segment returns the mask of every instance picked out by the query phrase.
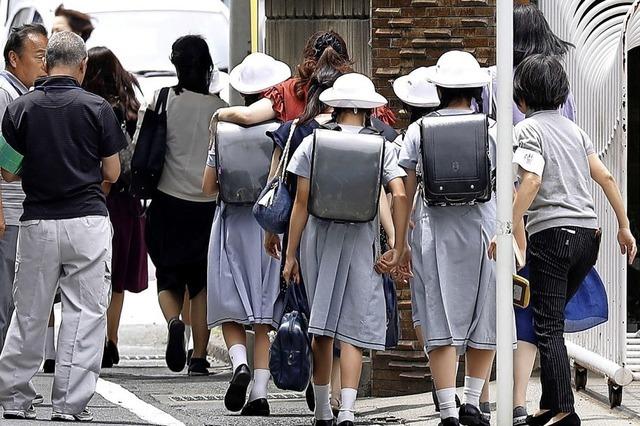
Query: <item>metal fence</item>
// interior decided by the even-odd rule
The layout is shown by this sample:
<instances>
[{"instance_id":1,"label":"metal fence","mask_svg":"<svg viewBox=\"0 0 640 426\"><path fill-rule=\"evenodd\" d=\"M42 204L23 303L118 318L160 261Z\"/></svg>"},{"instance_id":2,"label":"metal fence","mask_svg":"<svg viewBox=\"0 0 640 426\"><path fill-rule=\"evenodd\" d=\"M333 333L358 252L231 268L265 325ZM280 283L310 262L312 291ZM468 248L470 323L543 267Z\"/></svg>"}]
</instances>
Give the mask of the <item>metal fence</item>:
<instances>
[{"instance_id":1,"label":"metal fence","mask_svg":"<svg viewBox=\"0 0 640 426\"><path fill-rule=\"evenodd\" d=\"M627 81L626 59L627 53L632 47L640 45L640 0L540 0L539 5L556 34L575 45L567 57L566 64L577 106L577 122L592 139L600 156L615 177L626 200L627 194ZM597 268L606 286L609 298L609 322L584 333L567 336L574 345L568 344L570 354L578 361L582 355L597 355L620 366L627 364L627 275L625 258L621 256L616 242L617 222L614 214L600 188L594 188L594 196L603 234L601 253Z\"/></svg>"}]
</instances>

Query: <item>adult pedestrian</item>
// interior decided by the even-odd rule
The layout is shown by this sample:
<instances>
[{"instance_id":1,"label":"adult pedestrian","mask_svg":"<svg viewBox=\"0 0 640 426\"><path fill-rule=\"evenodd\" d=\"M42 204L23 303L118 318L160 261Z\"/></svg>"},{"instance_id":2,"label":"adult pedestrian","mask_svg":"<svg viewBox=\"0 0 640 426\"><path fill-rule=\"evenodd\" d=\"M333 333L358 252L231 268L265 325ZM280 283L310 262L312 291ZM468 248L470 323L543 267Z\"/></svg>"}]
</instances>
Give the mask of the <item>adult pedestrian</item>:
<instances>
[{"instance_id":1,"label":"adult pedestrian","mask_svg":"<svg viewBox=\"0 0 640 426\"><path fill-rule=\"evenodd\" d=\"M94 27L91 21L91 17L85 13L70 9L66 9L62 4L54 11L55 16L52 28L52 33L64 31L70 31L80 36L86 43L95 28Z\"/></svg>"},{"instance_id":2,"label":"adult pedestrian","mask_svg":"<svg viewBox=\"0 0 640 426\"><path fill-rule=\"evenodd\" d=\"M185 323L179 318L187 288L191 304L190 315L194 347L189 369L190 374L208 374L206 362L206 351L209 335L207 324L207 257L209 240L215 209L215 197L203 193L202 182L209 145L209 125L211 118L218 109L228 105L217 96L210 94L209 89L214 70L214 65L206 41L200 36L191 35L178 38L172 46L171 60L177 70L178 84L169 90L167 102L167 147L164 166L156 193L147 211L146 236L149 253L156 268L159 303L168 325L168 340L166 352L166 363L172 371L181 371L186 364L185 333ZM148 108L155 108L155 100Z\"/></svg>"},{"instance_id":3,"label":"adult pedestrian","mask_svg":"<svg viewBox=\"0 0 640 426\"><path fill-rule=\"evenodd\" d=\"M13 181L21 178L26 196L19 230L14 296L15 308L4 349L0 357L0 398L5 418L35 418L32 402L36 392L30 382L41 362L48 317L57 287L62 291L62 318L52 395L53 420L90 421L93 417L86 407L94 392L99 373L102 354L109 287L105 279L111 235L105 198L100 185L104 181L115 183L121 171L117 152L126 147L126 141L111 107L107 101L80 88L86 71L87 55L85 44L79 36L69 32L61 32L52 36L48 43L45 60L48 77L36 80L35 90L16 100L8 106L2 123L3 135L8 143L24 157L21 176L16 176L2 169L5 179Z\"/></svg>"},{"instance_id":4,"label":"adult pedestrian","mask_svg":"<svg viewBox=\"0 0 640 426\"><path fill-rule=\"evenodd\" d=\"M566 305L597 260L601 233L591 191L592 179L601 187L616 216L619 227L617 237L622 254L627 254L629 263L633 262L637 249L635 240L631 233L622 197L615 180L601 161L588 135L570 120L562 116L558 110L569 94L569 81L560 61L554 56L531 55L516 68L514 79L514 97L521 112L528 117L514 128L515 145L514 162L517 166L520 184L513 205L514 223L519 223L528 211L527 230L529 234L529 262L534 324L540 355L542 392L539 412L527 419L528 425L580 425L580 418L574 411L574 400L571 388L570 366L564 341L564 312Z\"/></svg>"},{"instance_id":5,"label":"adult pedestrian","mask_svg":"<svg viewBox=\"0 0 640 426\"><path fill-rule=\"evenodd\" d=\"M142 214L140 201L130 194L127 180L122 176L114 185L105 185L104 189L107 194L107 206L113 228L111 277L112 289L111 299L107 313L107 338L103 358L102 367L107 368L119 363L118 332L124 300L124 291L138 293L148 288L147 252L144 236L145 221ZM129 138L133 138L136 129L138 110L141 104L136 98L135 88L139 86L135 77L125 70L113 52L105 47L94 47L88 51L87 71L83 84L84 89L101 97L109 102L123 130Z\"/></svg>"},{"instance_id":6,"label":"adult pedestrian","mask_svg":"<svg viewBox=\"0 0 640 426\"><path fill-rule=\"evenodd\" d=\"M496 342L495 305L495 279L494 266L485 253L494 234L495 222L495 201L463 205L428 205L421 191L416 197L413 219L415 226L411 233L412 260L414 277L411 281L412 305L417 313L416 324L420 325L434 380L443 425L471 424L476 425L489 424L479 411L479 398L492 360ZM482 70L474 57L466 52L452 51L440 56L437 67L429 69L428 80L436 85L441 102L440 107L435 116L452 117L473 114L472 106L473 100L481 104L482 88L490 83L490 76L486 70ZM410 125L404 139L398 163L407 171L407 193L412 200L418 187L417 169L424 171L422 156L422 125L420 121ZM459 412L456 408L455 381L458 355L466 355L466 369L463 402ZM490 130L489 143L492 162L495 157L495 140Z\"/></svg>"},{"instance_id":7,"label":"adult pedestrian","mask_svg":"<svg viewBox=\"0 0 640 426\"><path fill-rule=\"evenodd\" d=\"M4 116L6 108L15 99L28 92L29 88L33 86L36 79L45 76L44 59L47 43L47 33L44 26L28 24L11 30L4 49L5 70L0 73L0 116ZM13 309L12 291L15 271L15 259L20 217L23 213L22 206L25 196L20 182L7 182L2 179L1 184L2 196L0 214L0 257L0 352L2 349Z\"/></svg>"}]
</instances>

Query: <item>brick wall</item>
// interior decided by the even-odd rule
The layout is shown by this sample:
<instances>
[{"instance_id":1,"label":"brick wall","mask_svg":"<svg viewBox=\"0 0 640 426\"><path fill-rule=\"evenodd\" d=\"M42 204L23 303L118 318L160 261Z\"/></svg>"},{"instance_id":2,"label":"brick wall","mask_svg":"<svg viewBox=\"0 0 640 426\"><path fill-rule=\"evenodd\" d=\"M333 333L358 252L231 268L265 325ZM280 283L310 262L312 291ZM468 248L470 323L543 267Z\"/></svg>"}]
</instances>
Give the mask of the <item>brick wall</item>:
<instances>
[{"instance_id":1,"label":"brick wall","mask_svg":"<svg viewBox=\"0 0 640 426\"><path fill-rule=\"evenodd\" d=\"M371 12L372 76L377 89L390 101L390 105L400 119L396 127L405 128L408 123L400 102L394 95L391 84L395 78L408 73L417 67L434 65L440 55L449 50L465 50L475 55L481 65L487 66L495 64L495 0L371 0ZM372 392L374 396L387 396L423 392L431 390L430 372L425 357L416 340L411 319L410 291L408 286L399 286L398 292L401 326L401 342L396 350L375 353L373 357ZM459 386L464 374L464 367L460 366L458 378ZM516 0L515 3L527 3L529 0Z\"/></svg>"}]
</instances>

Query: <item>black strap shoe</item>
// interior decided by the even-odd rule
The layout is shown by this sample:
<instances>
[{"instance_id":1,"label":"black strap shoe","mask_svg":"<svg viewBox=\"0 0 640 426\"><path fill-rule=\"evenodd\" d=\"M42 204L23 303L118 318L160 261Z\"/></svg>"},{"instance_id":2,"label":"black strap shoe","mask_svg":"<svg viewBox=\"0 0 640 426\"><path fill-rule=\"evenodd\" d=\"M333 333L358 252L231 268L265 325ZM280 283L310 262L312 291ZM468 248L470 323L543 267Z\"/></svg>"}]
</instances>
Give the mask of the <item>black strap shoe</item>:
<instances>
[{"instance_id":1,"label":"black strap shoe","mask_svg":"<svg viewBox=\"0 0 640 426\"><path fill-rule=\"evenodd\" d=\"M479 408L474 406L470 404L461 404L459 411L459 421L461 425L474 426L489 426L490 422L485 419L482 414Z\"/></svg>"},{"instance_id":2,"label":"black strap shoe","mask_svg":"<svg viewBox=\"0 0 640 426\"><path fill-rule=\"evenodd\" d=\"M246 364L241 364L235 371L231 380L225 396L225 407L232 412L237 412L243 409L246 399L246 395L247 389L251 380L251 372Z\"/></svg>"},{"instance_id":3,"label":"black strap shoe","mask_svg":"<svg viewBox=\"0 0 640 426\"><path fill-rule=\"evenodd\" d=\"M257 416L266 417L270 415L270 408L268 402L266 398L261 398L247 403L242 410L241 415L244 416Z\"/></svg>"},{"instance_id":4,"label":"black strap shoe","mask_svg":"<svg viewBox=\"0 0 640 426\"><path fill-rule=\"evenodd\" d=\"M168 339L166 350L166 362L169 369L174 372L179 372L184 369L186 362L185 337L184 336L185 326L184 322L177 318L174 318L169 321L168 328L169 328Z\"/></svg>"},{"instance_id":5,"label":"black strap shoe","mask_svg":"<svg viewBox=\"0 0 640 426\"><path fill-rule=\"evenodd\" d=\"M526 424L532 426L544 426L557 414L552 411L547 411L542 414L536 416L532 415L526 417Z\"/></svg>"}]
</instances>

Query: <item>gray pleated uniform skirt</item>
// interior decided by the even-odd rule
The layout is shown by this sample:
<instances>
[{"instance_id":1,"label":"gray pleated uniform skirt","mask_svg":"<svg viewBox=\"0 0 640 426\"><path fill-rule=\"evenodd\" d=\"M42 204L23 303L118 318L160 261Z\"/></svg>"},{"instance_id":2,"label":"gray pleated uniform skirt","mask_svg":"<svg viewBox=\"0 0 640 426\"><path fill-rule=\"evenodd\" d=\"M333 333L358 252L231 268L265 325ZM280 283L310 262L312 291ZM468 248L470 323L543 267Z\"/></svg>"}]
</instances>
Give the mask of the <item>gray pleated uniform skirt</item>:
<instances>
[{"instance_id":1,"label":"gray pleated uniform skirt","mask_svg":"<svg viewBox=\"0 0 640 426\"><path fill-rule=\"evenodd\" d=\"M414 277L411 281L414 326L420 324L427 352L439 347L453 345L461 354L469 347L480 349L495 349L496 339L496 290L495 263L488 258L487 250L495 231L495 201L473 206L428 207L419 198L414 213L415 227L411 234L412 259Z\"/></svg>"},{"instance_id":2,"label":"gray pleated uniform skirt","mask_svg":"<svg viewBox=\"0 0 640 426\"><path fill-rule=\"evenodd\" d=\"M277 326L281 318L274 318L274 306L280 290L280 262L268 255L263 248L264 232L253 217L251 206L226 205L220 201L213 223L209 247L208 278L208 296L207 317L210 328L226 322L234 322L242 324L265 324Z\"/></svg>"},{"instance_id":3,"label":"gray pleated uniform skirt","mask_svg":"<svg viewBox=\"0 0 640 426\"><path fill-rule=\"evenodd\" d=\"M375 253L374 240L379 235L375 228L377 221L367 223L351 224L336 223L309 216L300 247L301 271L306 287L311 309L309 332L313 334L332 337L360 348L379 350L385 350L386 322L386 309L382 279L373 269Z\"/></svg>"}]
</instances>

